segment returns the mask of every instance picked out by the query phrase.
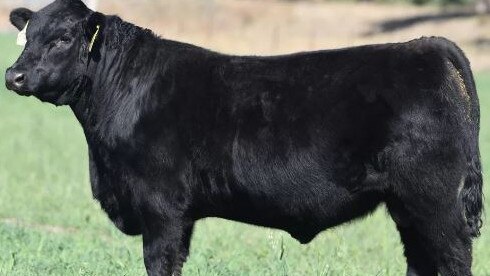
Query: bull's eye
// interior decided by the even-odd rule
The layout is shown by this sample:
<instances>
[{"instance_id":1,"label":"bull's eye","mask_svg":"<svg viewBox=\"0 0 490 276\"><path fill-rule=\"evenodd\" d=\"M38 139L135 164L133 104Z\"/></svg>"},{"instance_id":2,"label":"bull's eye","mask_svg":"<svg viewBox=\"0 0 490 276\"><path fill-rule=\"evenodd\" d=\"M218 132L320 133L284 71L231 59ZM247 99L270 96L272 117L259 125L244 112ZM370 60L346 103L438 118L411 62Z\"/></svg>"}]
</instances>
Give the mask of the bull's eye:
<instances>
[{"instance_id":1,"label":"bull's eye","mask_svg":"<svg viewBox=\"0 0 490 276\"><path fill-rule=\"evenodd\" d=\"M59 38L59 43L63 44L67 44L71 42L71 38L67 36L63 36Z\"/></svg>"}]
</instances>

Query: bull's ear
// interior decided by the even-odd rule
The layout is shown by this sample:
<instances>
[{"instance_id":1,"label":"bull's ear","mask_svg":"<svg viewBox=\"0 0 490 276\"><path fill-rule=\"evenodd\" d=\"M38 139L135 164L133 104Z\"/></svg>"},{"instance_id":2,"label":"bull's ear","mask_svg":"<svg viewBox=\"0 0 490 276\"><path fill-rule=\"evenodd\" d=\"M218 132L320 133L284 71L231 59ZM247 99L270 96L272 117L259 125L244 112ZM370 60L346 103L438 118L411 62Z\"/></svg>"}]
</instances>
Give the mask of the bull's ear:
<instances>
[{"instance_id":1,"label":"bull's ear","mask_svg":"<svg viewBox=\"0 0 490 276\"><path fill-rule=\"evenodd\" d=\"M20 8L13 10L10 14L10 21L19 31L24 29L27 23L31 18L33 14L34 13L30 10L25 8Z\"/></svg>"}]
</instances>

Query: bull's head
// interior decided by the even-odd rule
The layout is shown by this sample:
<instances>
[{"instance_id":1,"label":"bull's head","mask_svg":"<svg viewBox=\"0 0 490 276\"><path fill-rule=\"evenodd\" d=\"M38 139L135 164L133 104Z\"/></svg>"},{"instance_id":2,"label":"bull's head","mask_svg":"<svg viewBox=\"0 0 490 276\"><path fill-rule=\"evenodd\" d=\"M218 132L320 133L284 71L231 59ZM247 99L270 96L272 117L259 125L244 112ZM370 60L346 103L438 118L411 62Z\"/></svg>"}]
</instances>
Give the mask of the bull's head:
<instances>
[{"instance_id":1,"label":"bull's head","mask_svg":"<svg viewBox=\"0 0 490 276\"><path fill-rule=\"evenodd\" d=\"M10 15L11 23L20 31L25 31L25 47L21 55L12 67L6 71L6 87L21 95L29 96L33 95L41 100L58 105L74 103L87 81L86 74L88 64L94 53L93 47L103 20L103 16L90 10L79 0L58 0L37 12L33 12L29 9L21 8L13 10ZM21 32L19 42L23 42L23 36Z\"/></svg>"}]
</instances>

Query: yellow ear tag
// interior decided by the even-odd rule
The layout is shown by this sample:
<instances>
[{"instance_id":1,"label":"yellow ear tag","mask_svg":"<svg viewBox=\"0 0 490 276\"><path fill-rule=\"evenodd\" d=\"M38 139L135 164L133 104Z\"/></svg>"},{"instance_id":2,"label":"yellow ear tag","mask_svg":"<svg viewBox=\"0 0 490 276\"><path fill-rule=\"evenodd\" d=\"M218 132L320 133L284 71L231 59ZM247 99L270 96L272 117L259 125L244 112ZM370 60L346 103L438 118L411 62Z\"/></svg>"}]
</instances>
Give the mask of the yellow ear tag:
<instances>
[{"instance_id":1,"label":"yellow ear tag","mask_svg":"<svg viewBox=\"0 0 490 276\"><path fill-rule=\"evenodd\" d=\"M100 25L97 25L96 27L96 31L92 38L90 43L89 46L89 53L91 52L95 42L98 36L100 28Z\"/></svg>"},{"instance_id":2,"label":"yellow ear tag","mask_svg":"<svg viewBox=\"0 0 490 276\"><path fill-rule=\"evenodd\" d=\"M30 21L28 21L25 26L19 33L17 37L16 45L17 44L19 46L25 46L27 42L27 40L26 33L29 22Z\"/></svg>"}]
</instances>

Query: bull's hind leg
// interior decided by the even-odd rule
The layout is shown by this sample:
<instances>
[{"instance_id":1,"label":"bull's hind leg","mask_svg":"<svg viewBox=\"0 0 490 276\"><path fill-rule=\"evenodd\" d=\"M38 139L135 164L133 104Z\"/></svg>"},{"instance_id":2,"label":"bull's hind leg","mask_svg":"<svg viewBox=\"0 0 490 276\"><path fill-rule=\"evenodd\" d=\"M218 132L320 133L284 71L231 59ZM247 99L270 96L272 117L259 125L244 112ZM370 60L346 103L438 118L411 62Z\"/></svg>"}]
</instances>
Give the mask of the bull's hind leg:
<instances>
[{"instance_id":1,"label":"bull's hind leg","mask_svg":"<svg viewBox=\"0 0 490 276\"><path fill-rule=\"evenodd\" d=\"M427 241L428 252L432 252L439 272L443 276L468 276L472 275L471 271L472 257L472 249L470 233L464 217L461 205L457 204L445 210L437 210L435 216L429 218L430 220L417 227Z\"/></svg>"},{"instance_id":2,"label":"bull's hind leg","mask_svg":"<svg viewBox=\"0 0 490 276\"><path fill-rule=\"evenodd\" d=\"M393 210L393 207L389 208L395 219L405 250L405 255L407 259L407 276L436 276L438 271L443 276L470 276L472 259L471 254L471 238L466 224L462 216L462 210L456 205L452 207L439 205L440 206L433 206L432 210L421 210L404 212L404 210ZM425 211L425 215L419 216Z\"/></svg>"},{"instance_id":3,"label":"bull's hind leg","mask_svg":"<svg viewBox=\"0 0 490 276\"><path fill-rule=\"evenodd\" d=\"M437 276L437 268L435 261L425 245L424 237L418 233L414 226L410 224L408 214L400 202L394 201L392 202L388 202L387 205L389 211L396 223L404 248L404 253L407 263L407 276Z\"/></svg>"},{"instance_id":4,"label":"bull's hind leg","mask_svg":"<svg viewBox=\"0 0 490 276\"><path fill-rule=\"evenodd\" d=\"M411 227L398 227L402 241L404 245L404 252L407 259L407 276L437 276L437 268L430 254L424 246L423 240L416 230Z\"/></svg>"},{"instance_id":5,"label":"bull's hind leg","mask_svg":"<svg viewBox=\"0 0 490 276\"><path fill-rule=\"evenodd\" d=\"M404 178L404 183L397 184L396 191L397 195L388 201L388 207L397 224L404 246L408 264L407 275L437 275L437 271L441 276L470 276L472 259L470 231L465 219L461 200L458 194L462 170L456 166L453 170L449 171L446 165L437 170L431 165L412 173ZM427 175L429 171L433 175Z\"/></svg>"}]
</instances>

